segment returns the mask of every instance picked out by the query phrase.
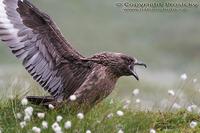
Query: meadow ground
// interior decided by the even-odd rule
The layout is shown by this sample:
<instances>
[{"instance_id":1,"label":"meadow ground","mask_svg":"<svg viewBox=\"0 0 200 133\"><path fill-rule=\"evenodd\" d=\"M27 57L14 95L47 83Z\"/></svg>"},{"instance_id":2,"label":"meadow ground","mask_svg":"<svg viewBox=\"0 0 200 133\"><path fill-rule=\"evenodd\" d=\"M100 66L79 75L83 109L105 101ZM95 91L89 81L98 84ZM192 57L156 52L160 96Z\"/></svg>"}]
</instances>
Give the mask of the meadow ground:
<instances>
[{"instance_id":1,"label":"meadow ground","mask_svg":"<svg viewBox=\"0 0 200 133\"><path fill-rule=\"evenodd\" d=\"M31 129L40 130L45 133L52 133L56 126L64 132L83 133L89 130L93 133L148 133L151 129L155 129L151 133L155 130L158 133L171 133L178 132L187 133L200 132L200 118L199 111L200 113L199 102L199 84L198 79L189 78L186 74L179 76L180 82L175 85L173 89L164 87L160 89L159 87L152 86L152 84L145 80L142 81L142 85L136 83L134 87L138 87L141 89L128 89L132 84L133 80L120 80L119 84L111 96L110 96L86 114L84 114L84 117L81 121L77 116L77 112L70 111L66 105L61 109L56 109L50 110L42 107L29 104L25 106L21 104L21 99L26 95L47 95L31 78L23 69L18 67L10 69L7 67L1 67L0 80L1 89L0 98L1 99L0 106L0 130L4 133L24 133L35 132ZM65 122L70 121L72 125L69 129L65 129ZM58 124L55 124L57 116L62 116L63 119ZM48 123L48 129L43 129L42 124L43 120ZM46 114L44 118L38 118L38 113ZM29 107L33 107L33 113L30 109ZM27 117L27 107L28 111L29 117ZM22 116L18 119L20 113ZM20 127L24 125L24 128Z\"/></svg>"},{"instance_id":2,"label":"meadow ground","mask_svg":"<svg viewBox=\"0 0 200 133\"><path fill-rule=\"evenodd\" d=\"M123 109L123 106L117 103L110 104L108 99L98 105L85 115L83 119L78 119L77 114L69 110L66 106L61 109L55 109L51 110L42 107L29 104L25 106L21 105L20 101L15 99L0 104L0 125L2 133L24 133L33 132L31 128L36 127L41 128L41 131L45 133L49 133L53 132L52 126L56 121L56 117L59 115L64 118L58 123L61 128L63 132L82 133L86 132L86 130L96 133L118 133L120 130L126 133L148 133L152 129L159 133L177 133L181 132L185 133L196 132L200 132L200 125L198 125L194 128L191 128L191 122L200 122L200 117L198 114L190 113L184 110L177 111L172 113L168 112L149 112L135 111L131 109ZM33 114L31 117L31 119L26 121L26 125L23 129L20 125L20 122L24 121L25 109L31 106L33 107ZM64 126L66 121L71 121L71 128L67 129L66 130ZM48 128L43 130L42 126L42 121L48 122ZM44 118L39 118L37 115L38 112L46 113L45 114ZM21 118L18 118L19 113L21 113ZM119 110L123 112L119 113Z\"/></svg>"}]
</instances>

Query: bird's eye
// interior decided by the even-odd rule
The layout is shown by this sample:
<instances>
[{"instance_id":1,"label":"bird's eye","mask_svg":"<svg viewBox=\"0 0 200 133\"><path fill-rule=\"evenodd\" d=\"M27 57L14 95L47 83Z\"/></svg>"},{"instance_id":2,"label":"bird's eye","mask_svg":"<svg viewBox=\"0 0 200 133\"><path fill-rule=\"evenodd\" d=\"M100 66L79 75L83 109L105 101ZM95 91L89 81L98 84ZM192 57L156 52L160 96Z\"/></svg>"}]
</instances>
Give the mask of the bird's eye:
<instances>
[{"instance_id":1,"label":"bird's eye","mask_svg":"<svg viewBox=\"0 0 200 133\"><path fill-rule=\"evenodd\" d=\"M132 70L133 70L133 66L131 65L129 65L129 69Z\"/></svg>"}]
</instances>

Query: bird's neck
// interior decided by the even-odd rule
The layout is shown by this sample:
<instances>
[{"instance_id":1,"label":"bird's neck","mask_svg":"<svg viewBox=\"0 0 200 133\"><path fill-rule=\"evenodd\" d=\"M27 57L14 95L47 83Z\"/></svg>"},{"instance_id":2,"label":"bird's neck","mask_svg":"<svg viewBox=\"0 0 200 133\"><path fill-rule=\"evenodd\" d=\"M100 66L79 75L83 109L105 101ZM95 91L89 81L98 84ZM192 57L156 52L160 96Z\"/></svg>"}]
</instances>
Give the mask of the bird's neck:
<instances>
[{"instance_id":1,"label":"bird's neck","mask_svg":"<svg viewBox=\"0 0 200 133\"><path fill-rule=\"evenodd\" d=\"M114 71L109 68L106 69L107 74L111 81L112 79L113 82L117 82L117 81L121 76L113 72Z\"/></svg>"}]
</instances>

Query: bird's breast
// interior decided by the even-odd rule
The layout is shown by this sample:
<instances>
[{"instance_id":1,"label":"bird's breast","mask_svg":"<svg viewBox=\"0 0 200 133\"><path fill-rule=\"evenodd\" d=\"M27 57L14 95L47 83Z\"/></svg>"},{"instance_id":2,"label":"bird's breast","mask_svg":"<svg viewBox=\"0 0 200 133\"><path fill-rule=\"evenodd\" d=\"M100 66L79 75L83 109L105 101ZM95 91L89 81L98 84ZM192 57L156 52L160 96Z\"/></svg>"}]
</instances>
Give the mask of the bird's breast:
<instances>
[{"instance_id":1,"label":"bird's breast","mask_svg":"<svg viewBox=\"0 0 200 133\"><path fill-rule=\"evenodd\" d=\"M80 103L84 103L90 105L94 105L98 103L106 97L112 92L114 88L118 78L114 76L110 73L108 72L106 67L100 67L102 66L95 68L93 71L87 79L75 94L76 96L77 94Z\"/></svg>"}]
</instances>

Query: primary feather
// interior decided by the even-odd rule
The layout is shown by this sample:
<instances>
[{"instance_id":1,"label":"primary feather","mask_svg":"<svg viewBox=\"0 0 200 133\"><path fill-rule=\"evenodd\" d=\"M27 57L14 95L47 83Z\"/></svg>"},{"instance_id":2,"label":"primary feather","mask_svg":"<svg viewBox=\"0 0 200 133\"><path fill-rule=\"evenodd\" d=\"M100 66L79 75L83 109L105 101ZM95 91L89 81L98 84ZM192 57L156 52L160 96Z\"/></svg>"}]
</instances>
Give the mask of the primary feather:
<instances>
[{"instance_id":1,"label":"primary feather","mask_svg":"<svg viewBox=\"0 0 200 133\"><path fill-rule=\"evenodd\" d=\"M26 0L0 0L0 36L1 40L5 42L10 48L15 56L23 61L23 65L27 70L40 85L52 95L57 98L59 97L63 98L63 91L67 92L67 96L71 94L79 87L81 83L81 78L83 81L88 69L77 64L72 66L70 63L74 62L78 62L79 58L84 56L81 55L74 49L71 46L64 38L56 25L48 15L39 11L36 7ZM78 72L80 76L74 77Z\"/></svg>"}]
</instances>

